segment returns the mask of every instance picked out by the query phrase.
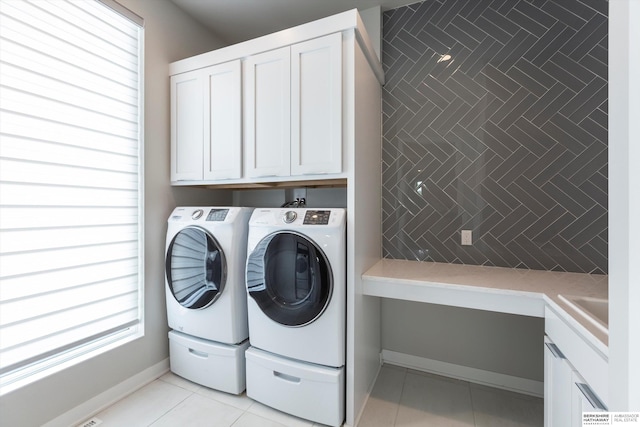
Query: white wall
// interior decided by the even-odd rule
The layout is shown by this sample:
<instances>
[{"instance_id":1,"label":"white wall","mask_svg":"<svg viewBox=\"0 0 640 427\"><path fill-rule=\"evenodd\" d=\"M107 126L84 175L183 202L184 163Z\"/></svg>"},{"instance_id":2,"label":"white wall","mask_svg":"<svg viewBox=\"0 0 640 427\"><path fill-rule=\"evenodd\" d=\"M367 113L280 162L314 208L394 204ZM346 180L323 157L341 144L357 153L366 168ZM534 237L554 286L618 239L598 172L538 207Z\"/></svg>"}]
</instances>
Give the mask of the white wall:
<instances>
[{"instance_id":1,"label":"white wall","mask_svg":"<svg viewBox=\"0 0 640 427\"><path fill-rule=\"evenodd\" d=\"M0 426L38 426L55 419L86 401L151 367L161 364L168 358L167 326L164 295L164 242L168 215L176 205L230 202L230 194L182 188L174 189L169 184L169 93L168 64L173 61L214 49L223 45L219 40L184 14L170 0L119 0L120 3L145 19L145 251L146 255L145 274L145 337L3 396L0 405Z\"/></svg>"},{"instance_id":2,"label":"white wall","mask_svg":"<svg viewBox=\"0 0 640 427\"><path fill-rule=\"evenodd\" d=\"M544 372L543 353L544 319L501 313L390 299L382 299L382 325L381 329L383 349L419 357L536 381L543 381Z\"/></svg>"}]
</instances>

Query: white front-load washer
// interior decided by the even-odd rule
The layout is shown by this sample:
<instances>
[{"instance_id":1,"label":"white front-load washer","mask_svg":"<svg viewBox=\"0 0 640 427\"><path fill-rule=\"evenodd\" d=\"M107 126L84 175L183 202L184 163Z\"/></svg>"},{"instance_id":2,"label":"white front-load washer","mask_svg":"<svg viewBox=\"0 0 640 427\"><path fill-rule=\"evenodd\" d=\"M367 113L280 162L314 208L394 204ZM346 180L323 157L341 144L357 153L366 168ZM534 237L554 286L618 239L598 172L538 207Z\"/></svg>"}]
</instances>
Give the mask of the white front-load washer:
<instances>
[{"instance_id":1,"label":"white front-load washer","mask_svg":"<svg viewBox=\"0 0 640 427\"><path fill-rule=\"evenodd\" d=\"M177 207L169 217L166 241L165 282L168 324L172 330L169 335L170 345L170 362L172 371L199 384L229 392L238 393L244 390L244 351L248 346L248 329L245 273L248 220L253 209L238 207Z\"/></svg>"},{"instance_id":2,"label":"white front-load washer","mask_svg":"<svg viewBox=\"0 0 640 427\"><path fill-rule=\"evenodd\" d=\"M346 213L345 209L278 208L274 209L255 209L249 222L246 275L249 329L251 346L247 352L247 394L254 399L285 412L325 424L340 425L344 418L344 380L346 321ZM318 396L326 396L319 403Z\"/></svg>"}]
</instances>

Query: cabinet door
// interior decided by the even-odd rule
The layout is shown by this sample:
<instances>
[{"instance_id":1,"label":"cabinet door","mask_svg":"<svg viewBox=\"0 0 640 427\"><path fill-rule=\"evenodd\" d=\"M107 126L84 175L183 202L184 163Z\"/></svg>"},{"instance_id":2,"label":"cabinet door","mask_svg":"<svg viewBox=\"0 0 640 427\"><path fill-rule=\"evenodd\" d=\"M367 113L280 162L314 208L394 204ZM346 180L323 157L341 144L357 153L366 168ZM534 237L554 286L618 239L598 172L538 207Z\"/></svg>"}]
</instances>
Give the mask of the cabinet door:
<instances>
[{"instance_id":1,"label":"cabinet door","mask_svg":"<svg viewBox=\"0 0 640 427\"><path fill-rule=\"evenodd\" d=\"M544 362L544 409L545 427L559 427L571 425L572 409L572 367L556 345L552 343L549 339L545 337Z\"/></svg>"},{"instance_id":2,"label":"cabinet door","mask_svg":"<svg viewBox=\"0 0 640 427\"><path fill-rule=\"evenodd\" d=\"M171 88L171 181L190 180L203 180L203 104L202 73L198 70L192 72L172 76L170 80Z\"/></svg>"},{"instance_id":3,"label":"cabinet door","mask_svg":"<svg viewBox=\"0 0 640 427\"><path fill-rule=\"evenodd\" d=\"M338 173L342 172L342 35L337 33L291 46L291 107L292 111L291 136L291 175Z\"/></svg>"},{"instance_id":4,"label":"cabinet door","mask_svg":"<svg viewBox=\"0 0 640 427\"><path fill-rule=\"evenodd\" d=\"M252 56L247 59L244 64L244 80L243 84L245 97L244 109L245 113L245 167L246 175L252 178L290 175L290 47L275 50Z\"/></svg>"},{"instance_id":5,"label":"cabinet door","mask_svg":"<svg viewBox=\"0 0 640 427\"><path fill-rule=\"evenodd\" d=\"M220 180L241 178L242 174L241 103L241 62L239 60L210 67L203 70L203 77L205 84L204 101L204 180Z\"/></svg>"}]
</instances>

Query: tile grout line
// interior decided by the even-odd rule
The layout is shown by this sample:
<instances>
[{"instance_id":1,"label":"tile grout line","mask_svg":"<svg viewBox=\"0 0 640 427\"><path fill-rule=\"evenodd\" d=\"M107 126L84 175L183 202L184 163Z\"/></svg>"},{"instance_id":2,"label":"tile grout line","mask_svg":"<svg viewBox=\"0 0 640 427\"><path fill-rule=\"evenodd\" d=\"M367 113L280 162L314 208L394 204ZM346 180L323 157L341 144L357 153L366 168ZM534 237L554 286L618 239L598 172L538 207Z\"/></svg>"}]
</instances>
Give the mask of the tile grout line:
<instances>
[{"instance_id":1,"label":"tile grout line","mask_svg":"<svg viewBox=\"0 0 640 427\"><path fill-rule=\"evenodd\" d=\"M401 406L402 397L404 390L406 382L408 370L405 366L402 384L398 401L396 405L396 412L394 416L393 425L394 427L396 426L397 418L399 414Z\"/></svg>"},{"instance_id":2,"label":"tile grout line","mask_svg":"<svg viewBox=\"0 0 640 427\"><path fill-rule=\"evenodd\" d=\"M174 405L170 408L168 409L160 416L148 425L147 427L151 427L158 422L167 415L179 405L195 394L195 392L184 388L175 384L173 384L163 380L160 377L156 379L163 382L166 384L172 385L172 386L180 388L190 393L189 395L185 396L185 398L181 400Z\"/></svg>"},{"instance_id":3,"label":"tile grout line","mask_svg":"<svg viewBox=\"0 0 640 427\"><path fill-rule=\"evenodd\" d=\"M472 390L470 381L469 383L468 381L467 384L469 395L474 425L475 427L479 427L478 426L476 418L476 411L474 406L474 402Z\"/></svg>"}]
</instances>

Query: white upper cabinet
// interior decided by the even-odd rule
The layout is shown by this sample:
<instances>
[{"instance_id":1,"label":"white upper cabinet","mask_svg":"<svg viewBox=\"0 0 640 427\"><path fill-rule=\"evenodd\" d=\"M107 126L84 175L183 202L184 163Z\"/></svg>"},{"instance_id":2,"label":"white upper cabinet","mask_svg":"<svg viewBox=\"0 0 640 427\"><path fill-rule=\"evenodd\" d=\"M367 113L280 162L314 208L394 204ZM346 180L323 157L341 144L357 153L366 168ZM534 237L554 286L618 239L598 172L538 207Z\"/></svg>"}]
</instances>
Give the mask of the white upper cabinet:
<instances>
[{"instance_id":1,"label":"white upper cabinet","mask_svg":"<svg viewBox=\"0 0 640 427\"><path fill-rule=\"evenodd\" d=\"M245 154L246 176L253 178L334 174L342 172L342 37L339 32L330 35L249 57L245 61Z\"/></svg>"},{"instance_id":2,"label":"white upper cabinet","mask_svg":"<svg viewBox=\"0 0 640 427\"><path fill-rule=\"evenodd\" d=\"M203 180L203 164L202 160L203 150L203 97L201 71L197 70L171 77L171 181Z\"/></svg>"},{"instance_id":3,"label":"white upper cabinet","mask_svg":"<svg viewBox=\"0 0 640 427\"><path fill-rule=\"evenodd\" d=\"M294 45L291 48L291 175L328 174L342 172L342 51L341 47L342 37L339 32L330 35Z\"/></svg>"},{"instance_id":4,"label":"white upper cabinet","mask_svg":"<svg viewBox=\"0 0 640 427\"><path fill-rule=\"evenodd\" d=\"M361 84L363 73L356 73L355 68L361 64L371 70L376 81L383 82L384 74L377 58L372 50L356 9L171 63L169 69L171 76L171 180L174 185L214 185L249 188L254 186L295 184L344 185L357 159L350 157L355 146L360 114L352 100Z\"/></svg>"},{"instance_id":5,"label":"white upper cabinet","mask_svg":"<svg viewBox=\"0 0 640 427\"><path fill-rule=\"evenodd\" d=\"M221 180L236 179L242 177L241 100L241 62L238 60L177 75L171 77L171 181L210 180Z\"/></svg>"},{"instance_id":6,"label":"white upper cabinet","mask_svg":"<svg viewBox=\"0 0 640 427\"><path fill-rule=\"evenodd\" d=\"M204 69L205 91L204 131L204 180L216 180L237 179L242 177L242 111L241 62L238 60Z\"/></svg>"},{"instance_id":7,"label":"white upper cabinet","mask_svg":"<svg viewBox=\"0 0 640 427\"><path fill-rule=\"evenodd\" d=\"M290 47L275 50L251 56L245 60L244 90L245 98L244 114L246 175L251 178L290 176L290 125L291 121L290 106Z\"/></svg>"}]
</instances>

